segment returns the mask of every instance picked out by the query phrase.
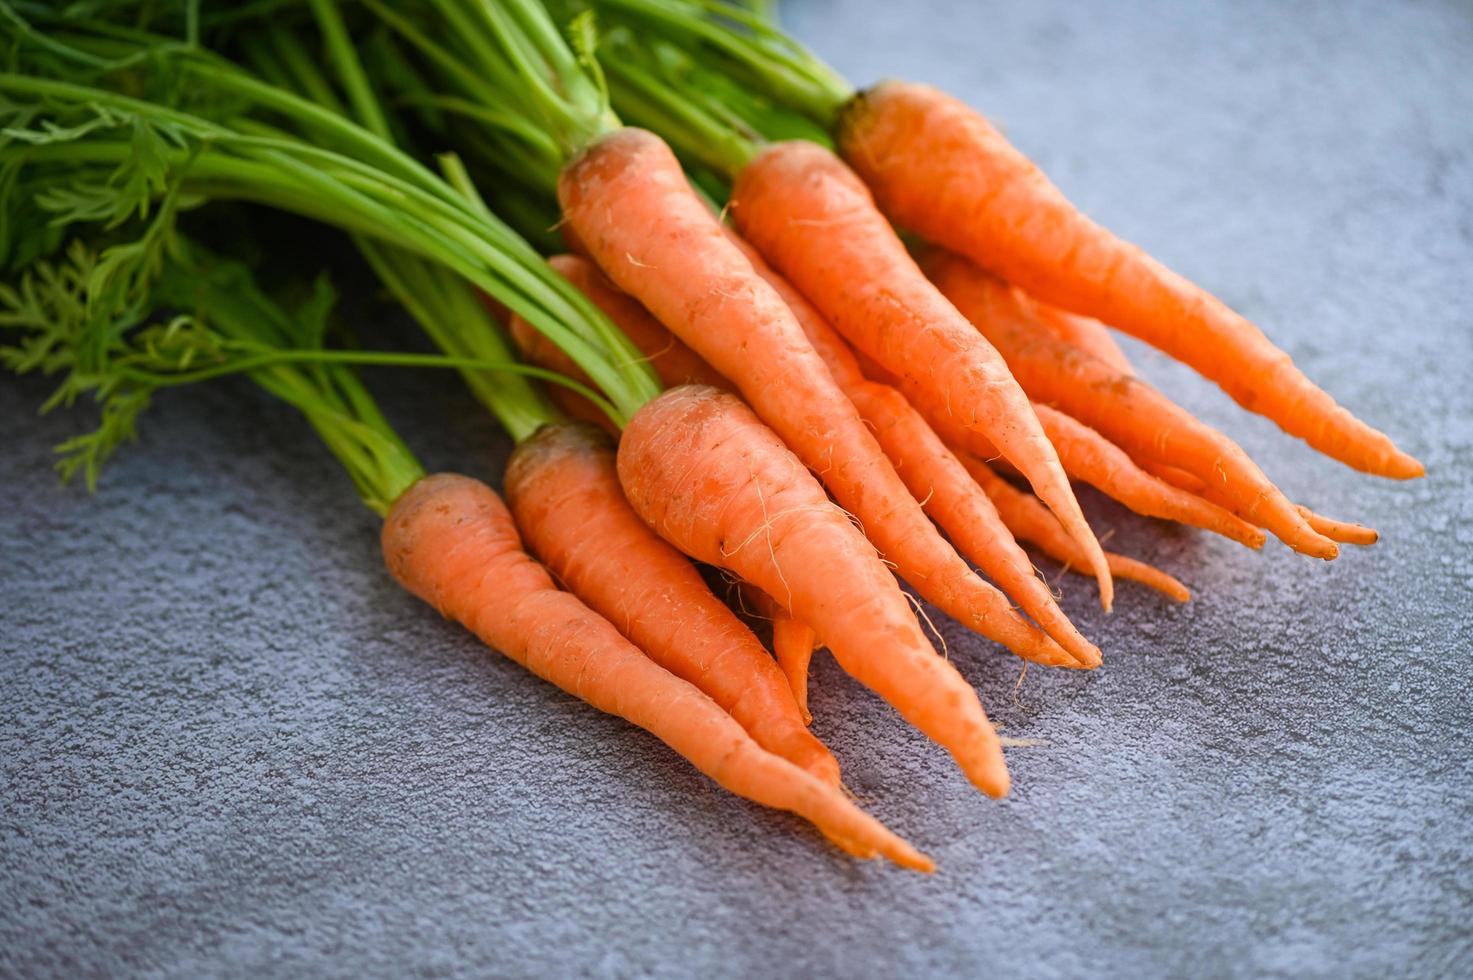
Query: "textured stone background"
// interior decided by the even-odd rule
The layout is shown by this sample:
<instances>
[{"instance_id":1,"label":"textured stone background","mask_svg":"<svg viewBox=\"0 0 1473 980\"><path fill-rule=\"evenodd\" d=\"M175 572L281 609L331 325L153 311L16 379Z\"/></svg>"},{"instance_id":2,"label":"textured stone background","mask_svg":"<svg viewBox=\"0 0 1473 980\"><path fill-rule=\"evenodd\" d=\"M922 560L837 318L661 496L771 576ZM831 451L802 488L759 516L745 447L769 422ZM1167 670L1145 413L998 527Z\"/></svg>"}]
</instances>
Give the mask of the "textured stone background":
<instances>
[{"instance_id":1,"label":"textured stone background","mask_svg":"<svg viewBox=\"0 0 1473 980\"><path fill-rule=\"evenodd\" d=\"M1032 673L948 627L951 652L1007 734L1042 742L1010 751L1017 791L1003 804L973 794L944 757L823 659L815 676L815 722L866 803L941 860L934 879L844 861L796 822L722 795L648 736L582 706L487 652L392 585L376 560L375 523L297 419L242 384L165 396L96 496L56 487L46 451L83 419L31 417L41 385L0 380L0 973L6 975L970 975L1468 975L1473 884L1473 463L1473 13L1466 3L1336 4L792 2L788 23L856 80L895 74L936 81L984 106L1089 211L1251 315L1346 404L1426 460L1432 476L1413 485L1382 483L1316 458L1184 371L1132 346L1146 374L1189 407L1234 434L1296 498L1381 528L1385 542L1324 567L1271 544L1264 554L1130 517L1092 496L1085 503L1119 549L1163 564L1197 591L1180 609L1127 584L1108 620L1081 578L1065 581L1067 607L1108 652L1096 675ZM462 392L434 377L372 377L389 410L430 464L495 477L505 447Z\"/></svg>"}]
</instances>

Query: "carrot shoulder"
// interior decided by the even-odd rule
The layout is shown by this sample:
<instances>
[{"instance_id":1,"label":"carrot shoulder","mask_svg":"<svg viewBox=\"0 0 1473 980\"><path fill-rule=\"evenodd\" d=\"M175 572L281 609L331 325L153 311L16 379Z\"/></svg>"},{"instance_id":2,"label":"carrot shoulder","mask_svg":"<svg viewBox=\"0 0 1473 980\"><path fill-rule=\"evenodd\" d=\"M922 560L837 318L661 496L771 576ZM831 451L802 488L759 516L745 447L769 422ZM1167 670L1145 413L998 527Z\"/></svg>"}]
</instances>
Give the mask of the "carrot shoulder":
<instances>
[{"instance_id":1,"label":"carrot shoulder","mask_svg":"<svg viewBox=\"0 0 1473 980\"><path fill-rule=\"evenodd\" d=\"M933 387L950 414L962 424L985 434L1026 477L1084 550L1099 581L1102 602L1108 610L1112 594L1109 572L1100 546L1085 521L1054 450L1044 434L1025 395L994 348L927 281L859 179L837 157L815 144L794 140L771 145L754 158L736 178L730 209L742 234L856 347L897 375Z\"/></svg>"},{"instance_id":2,"label":"carrot shoulder","mask_svg":"<svg viewBox=\"0 0 1473 980\"><path fill-rule=\"evenodd\" d=\"M928 644L909 602L872 546L828 497L800 460L735 397L704 386L683 386L669 391L644 406L627 426L618 451L618 472L632 507L664 538L695 559L726 569L766 592L799 619L813 626L845 671L880 695L921 731L947 749L973 784L994 797L1006 794L1009 781L999 742L970 684Z\"/></svg>"},{"instance_id":3,"label":"carrot shoulder","mask_svg":"<svg viewBox=\"0 0 1473 980\"><path fill-rule=\"evenodd\" d=\"M493 490L478 481L451 473L422 478L396 502L385 519L381 541L385 563L400 584L530 671L605 712L617 715L651 732L727 790L764 805L797 813L862 856L880 854L909 869L932 870L933 862L852 804L842 791L761 748L731 717L699 690L654 663L575 597L557 589L546 571L523 552L511 515Z\"/></svg>"},{"instance_id":4,"label":"carrot shoulder","mask_svg":"<svg viewBox=\"0 0 1473 980\"><path fill-rule=\"evenodd\" d=\"M884 212L904 227L962 254L1043 301L1101 321L1150 343L1217 383L1243 407L1263 415L1322 452L1362 471L1395 478L1421 477L1424 468L1381 433L1360 421L1302 374L1284 351L1272 344L1260 329L1211 295L1088 219L985 118L958 100L928 86L888 81L854 98L840 124L839 142L845 157L865 178Z\"/></svg>"},{"instance_id":5,"label":"carrot shoulder","mask_svg":"<svg viewBox=\"0 0 1473 980\"><path fill-rule=\"evenodd\" d=\"M942 537L910 495L852 406L835 384L786 305L727 238L713 212L694 194L670 149L657 136L629 128L597 140L562 171L558 193L567 220L581 246L617 286L635 299L739 390L753 410L822 478L840 504L860 521L870 539L920 593L967 626L975 626L989 611L990 590Z\"/></svg>"},{"instance_id":6,"label":"carrot shoulder","mask_svg":"<svg viewBox=\"0 0 1473 980\"><path fill-rule=\"evenodd\" d=\"M762 747L837 785L840 767L830 752L810 733L784 677L752 632L711 592L691 562L654 533L627 504L619 483L612 446L600 432L580 426L545 426L513 451L504 477L507 500L530 551L547 565L569 591L616 626L632 643L665 668L699 688L742 725Z\"/></svg>"}]
</instances>

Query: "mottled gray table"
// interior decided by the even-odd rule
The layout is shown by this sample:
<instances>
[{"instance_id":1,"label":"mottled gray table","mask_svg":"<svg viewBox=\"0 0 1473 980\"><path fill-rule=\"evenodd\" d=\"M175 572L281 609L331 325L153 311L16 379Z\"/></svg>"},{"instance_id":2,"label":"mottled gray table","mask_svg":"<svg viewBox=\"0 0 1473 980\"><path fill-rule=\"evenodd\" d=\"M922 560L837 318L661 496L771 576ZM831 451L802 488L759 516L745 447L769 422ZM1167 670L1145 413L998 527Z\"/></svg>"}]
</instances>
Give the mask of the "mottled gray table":
<instances>
[{"instance_id":1,"label":"mottled gray table","mask_svg":"<svg viewBox=\"0 0 1473 980\"><path fill-rule=\"evenodd\" d=\"M1083 579L1065 581L1067 607L1107 651L1107 667L1091 676L1030 671L947 626L951 653L1007 734L1040 743L1009 751L1017 789L1003 804L980 799L943 757L824 659L815 672L815 727L836 749L858 796L942 862L933 879L841 860L797 822L724 796L648 736L584 707L487 652L392 584L377 562L374 520L297 419L243 384L165 395L95 497L56 488L46 451L82 419L31 417L43 387L5 379L0 392L0 975L636 975L967 976L1469 974L1473 887L1473 665L1473 12L1467 4L978 4L794 2L788 23L857 80L895 73L938 82L983 106L1088 210L1256 318L1321 383L1428 463L1428 480L1395 486L1317 459L1192 376L1133 346L1144 372L1195 411L1232 432L1296 498L1380 527L1385 543L1324 566L1271 545L1263 554L1134 518L1091 495L1085 503L1119 547L1177 572L1198 594L1182 608L1125 585L1116 615L1100 615ZM440 378L372 376L392 416L431 464L495 477L505 446L467 398Z\"/></svg>"}]
</instances>

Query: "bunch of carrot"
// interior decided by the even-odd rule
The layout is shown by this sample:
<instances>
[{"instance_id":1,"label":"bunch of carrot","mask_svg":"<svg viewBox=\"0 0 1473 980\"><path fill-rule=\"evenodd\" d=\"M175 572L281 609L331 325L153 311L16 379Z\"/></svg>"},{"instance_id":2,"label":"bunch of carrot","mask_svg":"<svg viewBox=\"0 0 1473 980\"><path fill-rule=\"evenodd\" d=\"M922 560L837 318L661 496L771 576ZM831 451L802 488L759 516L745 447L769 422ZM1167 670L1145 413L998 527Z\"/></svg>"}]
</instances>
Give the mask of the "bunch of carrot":
<instances>
[{"instance_id":1,"label":"bunch of carrot","mask_svg":"<svg viewBox=\"0 0 1473 980\"><path fill-rule=\"evenodd\" d=\"M929 870L931 861L862 812L843 794L838 761L808 727L807 668L816 645L949 752L977 788L1000 797L1011 783L1000 743L971 684L933 648L897 578L962 624L1038 665L1094 669L1102 654L1066 617L1019 542L1093 575L1108 610L1118 575L1185 601L1188 590L1167 573L1101 548L1070 483L1087 481L1139 513L1203 528L1258 549L1269 531L1298 552L1325 559L1376 534L1292 503L1239 447L1141 381L1105 325L1155 344L1319 450L1370 473L1408 479L1422 467L1317 389L1254 325L1082 215L979 114L935 89L895 81L858 93L759 15L712 0L599 0L575 7L527 0L275 1L208 16L192 5L180 17L116 0L74 14L8 10L18 73L0 77L10 119L0 148L6 228L41 212L89 245L58 265L59 234L3 243L11 274L0 322L24 333L5 358L14 369L65 371L61 400L89 391L104 400L104 428L88 447L89 471L118 443L155 388L238 369L302 409L383 519L384 561L403 586L542 677L653 732L731 792L804 815L847 852ZM218 294L197 298L193 322L217 325L187 354L156 360L161 319L189 304L169 285L196 254L176 228L182 201L196 208L217 198L243 199L346 231L377 276L444 353L435 357L327 349L321 328L300 331L266 298L252 307L278 330L252 330L249 316L215 317ZM423 474L349 370L354 361L454 366L517 443L500 496L469 477ZM697 562L724 570L773 629L773 656L698 574ZM543 260L511 227L544 244L554 224L568 251ZM363 444L396 449L384 465Z\"/></svg>"}]
</instances>

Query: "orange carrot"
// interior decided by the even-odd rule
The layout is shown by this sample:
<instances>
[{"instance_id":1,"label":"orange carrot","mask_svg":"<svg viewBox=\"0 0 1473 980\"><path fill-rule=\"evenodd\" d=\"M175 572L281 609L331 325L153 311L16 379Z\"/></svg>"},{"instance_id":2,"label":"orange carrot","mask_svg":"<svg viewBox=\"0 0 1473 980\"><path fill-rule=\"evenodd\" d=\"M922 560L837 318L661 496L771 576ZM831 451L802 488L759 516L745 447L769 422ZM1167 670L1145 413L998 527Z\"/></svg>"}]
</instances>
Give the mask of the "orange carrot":
<instances>
[{"instance_id":1,"label":"orange carrot","mask_svg":"<svg viewBox=\"0 0 1473 980\"><path fill-rule=\"evenodd\" d=\"M589 261L574 254L550 256L548 264L605 311L646 357L663 384L702 383L725 388L730 386L697 355L666 330L636 301L619 290ZM512 338L522 355L532 363L564 374L585 384L592 384L585 373L559 347L519 316L511 315L509 322ZM574 420L594 423L614 436L618 430L601 410L577 393L558 385L549 385L549 394L559 409Z\"/></svg>"},{"instance_id":2,"label":"orange carrot","mask_svg":"<svg viewBox=\"0 0 1473 980\"><path fill-rule=\"evenodd\" d=\"M638 301L618 288L590 261L578 255L564 254L548 258L548 264L599 307L646 357L656 374L667 387L688 383L705 384L726 389L731 387L730 383L697 354L668 330Z\"/></svg>"},{"instance_id":3,"label":"orange carrot","mask_svg":"<svg viewBox=\"0 0 1473 980\"><path fill-rule=\"evenodd\" d=\"M929 86L887 81L854 98L841 120L839 140L844 156L863 176L885 213L902 226L962 254L1043 301L1100 320L1152 344L1216 382L1243 407L1266 416L1322 452L1366 472L1397 478L1421 477L1424 468L1382 434L1354 417L1302 374L1258 328L1217 299L1089 220L982 116L959 101Z\"/></svg>"},{"instance_id":4,"label":"orange carrot","mask_svg":"<svg viewBox=\"0 0 1473 980\"><path fill-rule=\"evenodd\" d=\"M1144 458L1136 461L1145 471L1178 488L1200 496L1207 485L1206 481L1178 467L1152 459Z\"/></svg>"},{"instance_id":5,"label":"orange carrot","mask_svg":"<svg viewBox=\"0 0 1473 980\"><path fill-rule=\"evenodd\" d=\"M1374 529L1361 524L1334 520L1323 516L1302 505L1298 505L1298 510L1316 531L1338 542L1362 546L1368 546L1376 543L1379 539L1379 533Z\"/></svg>"},{"instance_id":6,"label":"orange carrot","mask_svg":"<svg viewBox=\"0 0 1473 980\"><path fill-rule=\"evenodd\" d=\"M1135 374L1134 368L1107 328L1097 320L1073 314L1042 302L1037 302L1035 306L1036 316L1035 323L1061 341L1085 351L1124 374Z\"/></svg>"},{"instance_id":7,"label":"orange carrot","mask_svg":"<svg viewBox=\"0 0 1473 980\"><path fill-rule=\"evenodd\" d=\"M533 673L606 712L620 716L651 732L724 788L760 804L797 813L862 856L881 854L904 867L930 871L934 864L853 804L841 790L763 749L706 695L653 662L574 596L558 590L544 569L524 553L510 514L491 488L467 477L441 473L418 481L392 506L382 529L382 551L388 568L400 584Z\"/></svg>"},{"instance_id":8,"label":"orange carrot","mask_svg":"<svg viewBox=\"0 0 1473 980\"><path fill-rule=\"evenodd\" d=\"M1269 529L1294 550L1328 560L1339 554L1334 542L1316 532L1235 442L1209 427L1133 376L1124 375L1085 353L1025 327L1027 298L960 256L937 249L923 258L927 274L970 321L999 347L1018 379L1037 401L1047 402L1094 429L1135 457L1155 458L1185 469L1229 494L1230 510L1246 520Z\"/></svg>"},{"instance_id":9,"label":"orange carrot","mask_svg":"<svg viewBox=\"0 0 1473 980\"><path fill-rule=\"evenodd\" d=\"M808 674L812 656L819 645L816 633L811 627L791 614L762 590L745 583L744 595L751 601L757 615L770 621L773 634L773 653L806 722L811 724L812 718L808 705Z\"/></svg>"},{"instance_id":10,"label":"orange carrot","mask_svg":"<svg viewBox=\"0 0 1473 980\"><path fill-rule=\"evenodd\" d=\"M1126 452L1089 427L1045 404L1032 404L1041 426L1055 447L1066 473L1072 478L1088 483L1140 514L1211 530L1254 549L1261 548L1265 540L1262 532L1227 509L1164 482L1138 467ZM923 385L897 378L865 357L860 359L865 371L873 376L898 384L944 440L979 458L1007 466L1000 453L984 436L956 423L939 403L938 396Z\"/></svg>"},{"instance_id":11,"label":"orange carrot","mask_svg":"<svg viewBox=\"0 0 1473 980\"><path fill-rule=\"evenodd\" d=\"M1101 654L1066 618L987 500L947 448L905 398L891 388L866 380L856 356L817 310L743 239L728 229L728 237L747 256L755 271L783 298L835 380L861 414L912 495L951 538L960 551L978 565L1044 627L1052 642L1010 609L1000 594L994 600L995 611L976 628L1021 657L1047 665L1097 667Z\"/></svg>"},{"instance_id":12,"label":"orange carrot","mask_svg":"<svg viewBox=\"0 0 1473 980\"><path fill-rule=\"evenodd\" d=\"M730 208L743 235L853 344L897 375L936 389L953 419L987 436L1028 478L1039 495L1084 549L1100 584L1102 604L1109 609L1112 595L1109 572L1100 546L1087 525L1054 450L1002 358L926 280L860 180L837 157L812 142L792 141L768 145L737 175Z\"/></svg>"},{"instance_id":13,"label":"orange carrot","mask_svg":"<svg viewBox=\"0 0 1473 980\"><path fill-rule=\"evenodd\" d=\"M1057 409L1035 403L1034 408L1047 434L1056 447L1069 475L1094 486L1139 514L1210 530L1252 548L1262 548L1265 539L1261 531L1219 506L1164 482L1138 467L1128 454L1096 431Z\"/></svg>"},{"instance_id":14,"label":"orange carrot","mask_svg":"<svg viewBox=\"0 0 1473 980\"><path fill-rule=\"evenodd\" d=\"M785 304L725 236L715 216L691 188L668 146L652 133L625 128L594 142L561 172L558 194L567 220L581 246L619 288L638 300L662 323L737 387L749 404L828 486L839 503L859 520L871 540L921 594L968 627L986 616L993 592L940 535L910 495L854 409L835 384Z\"/></svg>"},{"instance_id":15,"label":"orange carrot","mask_svg":"<svg viewBox=\"0 0 1473 980\"><path fill-rule=\"evenodd\" d=\"M691 562L652 532L627 504L619 483L612 445L598 430L575 426L546 426L515 448L504 476L506 498L531 553L541 560L567 589L610 622L658 664L702 690L733 717L764 748L837 785L840 778L837 760L809 731L783 675L749 629L711 592Z\"/></svg>"},{"instance_id":16,"label":"orange carrot","mask_svg":"<svg viewBox=\"0 0 1473 980\"><path fill-rule=\"evenodd\" d=\"M1079 571L1080 553L1073 539L1068 536L1051 513L1035 497L1013 486L994 473L986 464L969 454L958 452L959 457L970 473L994 503L1003 520L1018 539L1031 542L1046 554L1065 565L1066 569ZM1111 552L1107 552L1112 572L1122 579L1133 580L1159 591L1179 602L1189 601L1190 593L1185 586L1173 577L1145 563Z\"/></svg>"},{"instance_id":17,"label":"orange carrot","mask_svg":"<svg viewBox=\"0 0 1473 980\"><path fill-rule=\"evenodd\" d=\"M592 384L587 374L559 347L535 327L516 314L511 314L507 324L513 342L523 359L528 363L561 373L574 380L584 384ZM576 421L593 424L614 437L618 436L618 427L598 406L577 392L558 384L547 384L546 389L550 400L563 414Z\"/></svg>"},{"instance_id":18,"label":"orange carrot","mask_svg":"<svg viewBox=\"0 0 1473 980\"><path fill-rule=\"evenodd\" d=\"M695 559L726 569L768 593L797 618L813 626L845 670L886 700L917 728L948 750L972 783L994 797L1006 794L1009 782L1001 746L973 690L950 663L932 650L906 598L870 543L826 495L803 464L738 398L701 385L673 388L643 407L628 424L618 451L618 471L630 504L661 536Z\"/></svg>"},{"instance_id":19,"label":"orange carrot","mask_svg":"<svg viewBox=\"0 0 1473 980\"><path fill-rule=\"evenodd\" d=\"M946 531L958 548L1011 593L1056 643L1016 616L999 616L990 635L1025 659L1051 666L1094 667L1102 662L1098 648L1082 636L1057 605L1049 588L1036 576L1032 565L986 496L956 458L896 389L870 381L848 388L849 395L875 432L880 444L927 513Z\"/></svg>"}]
</instances>

